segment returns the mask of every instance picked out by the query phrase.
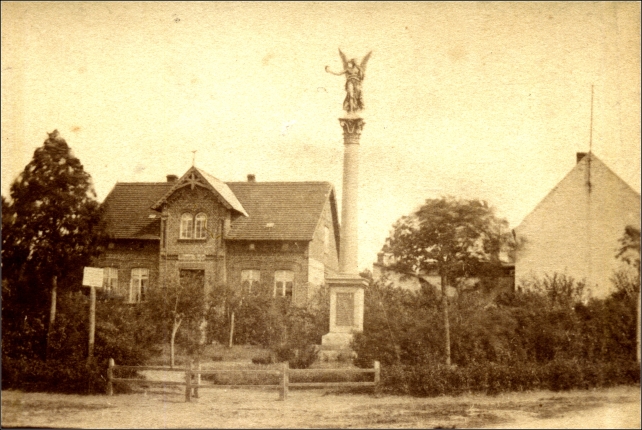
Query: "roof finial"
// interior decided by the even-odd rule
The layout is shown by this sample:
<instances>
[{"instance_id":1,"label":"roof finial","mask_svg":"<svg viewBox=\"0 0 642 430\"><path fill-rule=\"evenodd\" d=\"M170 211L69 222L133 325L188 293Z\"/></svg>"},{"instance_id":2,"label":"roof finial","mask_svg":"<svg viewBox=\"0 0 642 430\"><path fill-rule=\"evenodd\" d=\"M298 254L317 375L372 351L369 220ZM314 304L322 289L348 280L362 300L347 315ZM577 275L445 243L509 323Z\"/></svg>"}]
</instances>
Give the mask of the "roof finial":
<instances>
[{"instance_id":1,"label":"roof finial","mask_svg":"<svg viewBox=\"0 0 642 430\"><path fill-rule=\"evenodd\" d=\"M198 150L194 150L190 152L194 153L193 154L192 165L194 168L195 164L195 155L197 151Z\"/></svg>"}]
</instances>

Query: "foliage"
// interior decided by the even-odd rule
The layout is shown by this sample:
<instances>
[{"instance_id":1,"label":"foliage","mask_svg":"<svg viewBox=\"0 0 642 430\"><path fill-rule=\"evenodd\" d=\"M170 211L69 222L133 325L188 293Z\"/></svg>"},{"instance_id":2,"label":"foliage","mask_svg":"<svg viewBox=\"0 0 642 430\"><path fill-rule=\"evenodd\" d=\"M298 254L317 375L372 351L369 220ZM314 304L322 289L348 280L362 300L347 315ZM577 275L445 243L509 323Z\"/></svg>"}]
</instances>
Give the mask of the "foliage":
<instances>
[{"instance_id":1,"label":"foliage","mask_svg":"<svg viewBox=\"0 0 642 430\"><path fill-rule=\"evenodd\" d=\"M557 308L573 307L577 304L585 301L587 297L586 292L586 285L584 281L576 281L573 277L563 273L553 273L552 275L546 274L541 278L536 277L531 280L528 280L522 283L521 288L534 291L546 297L550 306Z\"/></svg>"},{"instance_id":2,"label":"foliage","mask_svg":"<svg viewBox=\"0 0 642 430\"><path fill-rule=\"evenodd\" d=\"M222 285L214 289L210 297L213 305L208 316L209 338L227 344L232 311L235 313L235 321L234 338L235 342L258 345L269 348L273 351L272 361L289 361L292 367L308 367L316 358L317 351L314 346L320 344L322 335L326 333L329 325L329 295L326 287L320 287L304 306L295 305L288 297L272 297L270 288L264 284L249 294L240 294L240 287L230 287Z\"/></svg>"},{"instance_id":3,"label":"foliage","mask_svg":"<svg viewBox=\"0 0 642 430\"><path fill-rule=\"evenodd\" d=\"M448 287L456 287L461 296L463 283L462 278L473 276L486 276L497 274L501 268L500 251L510 252L513 241L509 234L507 221L496 217L493 209L485 201L457 199L452 197L443 197L439 199L427 199L424 205L409 216L404 216L396 222L390 235L386 240L382 251L393 254L394 268L402 272L418 274L438 273L441 279L442 297L444 358L447 365L451 363L451 341L449 309L447 291Z\"/></svg>"},{"instance_id":4,"label":"foliage","mask_svg":"<svg viewBox=\"0 0 642 430\"><path fill-rule=\"evenodd\" d=\"M76 393L104 393L108 358L114 358L118 364L141 365L155 352L154 346L158 341L157 333L143 309L136 306L124 306L120 303L107 300L99 300L96 305L96 325L94 355L94 362L87 365L88 325L88 315L89 301L87 295L82 292L64 294L60 296L58 318L51 337L50 354L46 361L34 356L27 341L25 347L19 347L23 332L3 331L2 367L3 389L12 388L34 391L48 391ZM31 319L26 318L25 327L31 327ZM42 324L38 329L43 330Z\"/></svg>"},{"instance_id":5,"label":"foliage","mask_svg":"<svg viewBox=\"0 0 642 430\"><path fill-rule=\"evenodd\" d=\"M251 360L253 364L262 364L264 365L273 363L273 359L271 354L264 354L253 357Z\"/></svg>"},{"instance_id":6,"label":"foliage","mask_svg":"<svg viewBox=\"0 0 642 430\"><path fill-rule=\"evenodd\" d=\"M509 365L490 363L479 363L464 367L447 366L440 364L428 366L395 365L382 367L382 386L384 392L392 394L407 394L422 397L433 397L445 395L458 395L466 393L480 393L494 395L506 392L542 389L549 389L555 391L607 387L624 384L638 384L640 380L639 365L634 361L601 362L595 363L564 359L556 359L544 365L534 365L530 363L516 363Z\"/></svg>"},{"instance_id":7,"label":"foliage","mask_svg":"<svg viewBox=\"0 0 642 430\"><path fill-rule=\"evenodd\" d=\"M14 279L25 269L48 277L56 275L60 276L70 271L81 269L98 250L98 228L100 221L99 207L91 178L56 129L34 153L34 157L12 184L10 190L10 200L3 199L2 269Z\"/></svg>"},{"instance_id":8,"label":"foliage","mask_svg":"<svg viewBox=\"0 0 642 430\"><path fill-rule=\"evenodd\" d=\"M170 366L175 366L175 340L179 334L178 338L187 350L189 355L198 354L203 339L202 326L207 313L207 306L203 280L197 272L188 272L184 272L180 280L171 279L161 288L152 289L147 300L143 305L153 320L153 324L162 334L164 340L170 342Z\"/></svg>"},{"instance_id":9,"label":"foliage","mask_svg":"<svg viewBox=\"0 0 642 430\"><path fill-rule=\"evenodd\" d=\"M10 281L3 285L3 331L14 331L26 321L30 329L38 328L40 335L44 337L45 331L40 326L45 324L47 339L53 333L56 314L56 301L58 285L63 290L79 290L83 266L87 266L91 258L99 252L102 235L99 206L90 176L58 132L54 130L41 147L37 148L32 159L10 186L10 199L2 198L2 264L3 278ZM48 339L37 343L33 338L32 352L44 358L47 353ZM44 324L47 304L49 308L49 322Z\"/></svg>"},{"instance_id":10,"label":"foliage","mask_svg":"<svg viewBox=\"0 0 642 430\"><path fill-rule=\"evenodd\" d=\"M614 273L611 279L615 287L617 295L633 297L639 295L640 289L640 230L632 226L626 226L623 236L619 239L621 246L615 257L622 260L627 265Z\"/></svg>"},{"instance_id":11,"label":"foliage","mask_svg":"<svg viewBox=\"0 0 642 430\"><path fill-rule=\"evenodd\" d=\"M639 366L634 372L636 325L636 301L635 297L615 294L605 299L584 300L582 283L564 275L556 274L541 279L535 279L532 284L541 287L496 295L476 291L465 294L451 309L453 366L443 366L442 333L438 294L432 286L416 292L393 287L382 282L369 283L365 291L364 332L355 336L353 347L358 356L354 363L361 367L371 367L374 360L380 361L386 374L384 381L392 392L425 395L456 394L467 390L487 393L536 388L564 389L611 385L639 381Z\"/></svg>"},{"instance_id":12,"label":"foliage","mask_svg":"<svg viewBox=\"0 0 642 430\"><path fill-rule=\"evenodd\" d=\"M404 271L415 273L426 273L437 271L441 277L454 283L456 279L473 274L478 275L483 272L496 268L499 263L500 251L509 247L510 239L507 221L496 217L493 209L485 201L456 199L452 197L445 197L438 199L427 199L424 205L411 215L402 217L394 224L392 233L386 240L383 251L393 254L396 266Z\"/></svg>"},{"instance_id":13,"label":"foliage","mask_svg":"<svg viewBox=\"0 0 642 430\"><path fill-rule=\"evenodd\" d=\"M640 229L630 225L625 227L624 235L619 239L621 246L615 258L619 258L623 261L639 271L640 267Z\"/></svg>"}]
</instances>

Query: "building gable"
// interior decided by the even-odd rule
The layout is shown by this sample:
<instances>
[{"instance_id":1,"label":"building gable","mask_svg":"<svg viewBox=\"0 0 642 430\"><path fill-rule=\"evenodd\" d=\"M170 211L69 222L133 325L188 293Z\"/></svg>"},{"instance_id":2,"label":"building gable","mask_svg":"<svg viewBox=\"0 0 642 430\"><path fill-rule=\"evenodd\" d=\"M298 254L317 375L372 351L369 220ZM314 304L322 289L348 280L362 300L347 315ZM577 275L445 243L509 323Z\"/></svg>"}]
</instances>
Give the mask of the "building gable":
<instances>
[{"instance_id":1,"label":"building gable","mask_svg":"<svg viewBox=\"0 0 642 430\"><path fill-rule=\"evenodd\" d=\"M595 296L603 296L609 292L611 284L610 279L621 263L615 257L619 244L618 239L622 236L627 225L640 226L640 195L593 154L589 153L577 162L573 169L562 179L521 223L514 231L519 244L515 265L517 281L527 282L534 276L541 278L546 274L565 273L578 281L585 280Z\"/></svg>"},{"instance_id":2,"label":"building gable","mask_svg":"<svg viewBox=\"0 0 642 430\"><path fill-rule=\"evenodd\" d=\"M193 190L196 187L201 187L213 193L225 207L247 217L248 215L242 205L238 200L236 196L230 189L228 185L211 175L193 166L179 179L173 183L171 188L157 201L152 205L152 209L159 210L171 195L181 188L188 187Z\"/></svg>"}]
</instances>

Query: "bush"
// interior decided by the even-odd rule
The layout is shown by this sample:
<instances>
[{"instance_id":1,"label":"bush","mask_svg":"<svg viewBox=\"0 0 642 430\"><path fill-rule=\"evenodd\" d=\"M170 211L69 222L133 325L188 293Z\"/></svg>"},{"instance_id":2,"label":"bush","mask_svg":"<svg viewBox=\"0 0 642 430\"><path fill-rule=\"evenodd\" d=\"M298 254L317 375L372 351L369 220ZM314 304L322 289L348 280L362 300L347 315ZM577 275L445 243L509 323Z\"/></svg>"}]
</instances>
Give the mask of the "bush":
<instances>
[{"instance_id":1,"label":"bush","mask_svg":"<svg viewBox=\"0 0 642 430\"><path fill-rule=\"evenodd\" d=\"M145 314L140 308L128 306L108 301L99 301L96 306L96 325L94 355L94 361L91 366L87 366L88 323L87 318L88 298L82 293L60 295L58 305L59 309L46 360L22 348L2 348L2 389L11 388L32 391L46 391L70 393L103 393L106 388L106 374L109 358L114 358L117 364L142 365L153 353L158 352L154 347L155 332L149 325ZM14 337L15 333L10 333L9 337ZM3 338L7 333L3 332Z\"/></svg>"},{"instance_id":2,"label":"bush","mask_svg":"<svg viewBox=\"0 0 642 430\"><path fill-rule=\"evenodd\" d=\"M306 345L302 348L296 348L291 344L285 344L273 348L275 361L278 362L283 362L288 361L290 368L299 369L305 369L310 367L317 359L319 350L317 345L309 344Z\"/></svg>"},{"instance_id":3,"label":"bush","mask_svg":"<svg viewBox=\"0 0 642 430\"><path fill-rule=\"evenodd\" d=\"M50 360L45 362L38 359L18 358L16 359L3 355L2 360L2 389L20 389L26 391L42 391L66 393L80 393L105 392L106 386L106 373L107 363L103 366L98 363L87 367L85 359Z\"/></svg>"},{"instance_id":4,"label":"bush","mask_svg":"<svg viewBox=\"0 0 642 430\"><path fill-rule=\"evenodd\" d=\"M540 389L550 389L556 391L605 387L626 384L640 384L640 368L638 363L634 361L605 362L601 363L580 362L575 360L555 360L543 365L532 363L502 365L493 363L475 364L464 367L438 365L428 366L395 365L382 367L382 386L384 392L395 394L408 394L421 397L434 397L444 395L458 395L468 392L481 393L492 395L513 391L520 391Z\"/></svg>"},{"instance_id":5,"label":"bush","mask_svg":"<svg viewBox=\"0 0 642 430\"><path fill-rule=\"evenodd\" d=\"M273 362L273 357L268 354L264 354L266 355L262 355L254 357L251 360L253 364L261 364L263 365L268 364L272 364Z\"/></svg>"}]
</instances>

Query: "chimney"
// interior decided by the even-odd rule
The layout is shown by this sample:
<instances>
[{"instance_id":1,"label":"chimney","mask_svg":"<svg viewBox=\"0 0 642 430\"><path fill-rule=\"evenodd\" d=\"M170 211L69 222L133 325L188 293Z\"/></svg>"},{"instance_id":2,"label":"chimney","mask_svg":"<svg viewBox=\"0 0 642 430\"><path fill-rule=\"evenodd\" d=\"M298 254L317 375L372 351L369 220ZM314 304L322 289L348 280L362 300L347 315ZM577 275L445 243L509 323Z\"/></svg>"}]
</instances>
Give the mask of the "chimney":
<instances>
[{"instance_id":1,"label":"chimney","mask_svg":"<svg viewBox=\"0 0 642 430\"><path fill-rule=\"evenodd\" d=\"M577 152L576 155L576 163L578 163L588 154L585 152Z\"/></svg>"},{"instance_id":2,"label":"chimney","mask_svg":"<svg viewBox=\"0 0 642 430\"><path fill-rule=\"evenodd\" d=\"M247 181L250 182L256 182L256 176L253 174L248 174L247 177Z\"/></svg>"},{"instance_id":3,"label":"chimney","mask_svg":"<svg viewBox=\"0 0 642 430\"><path fill-rule=\"evenodd\" d=\"M173 174L168 174L170 175L166 175L167 182L170 183L176 182L178 178L178 176Z\"/></svg>"}]
</instances>

